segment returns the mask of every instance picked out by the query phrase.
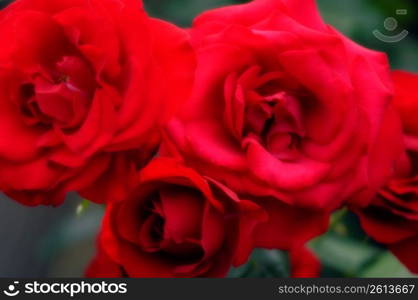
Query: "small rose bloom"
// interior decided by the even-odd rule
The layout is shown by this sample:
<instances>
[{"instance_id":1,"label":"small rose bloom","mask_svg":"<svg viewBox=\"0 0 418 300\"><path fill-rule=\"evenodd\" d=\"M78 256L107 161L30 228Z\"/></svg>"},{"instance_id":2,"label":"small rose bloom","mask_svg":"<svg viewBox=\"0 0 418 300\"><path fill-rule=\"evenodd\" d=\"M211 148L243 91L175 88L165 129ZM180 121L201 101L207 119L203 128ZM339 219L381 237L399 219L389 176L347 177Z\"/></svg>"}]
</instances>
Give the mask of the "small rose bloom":
<instances>
[{"instance_id":1,"label":"small rose bloom","mask_svg":"<svg viewBox=\"0 0 418 300\"><path fill-rule=\"evenodd\" d=\"M201 176L193 170L185 167L171 159L160 158L151 162L141 173L140 183L127 199L108 205L98 241L98 253L86 272L87 276L96 277L224 277L232 265L244 263L252 249L247 249L253 245L245 241L259 222L265 222L266 214L254 203L240 199L232 191L215 181Z\"/></svg>"},{"instance_id":2,"label":"small rose bloom","mask_svg":"<svg viewBox=\"0 0 418 300\"><path fill-rule=\"evenodd\" d=\"M62 202L67 191L78 190L93 200L105 201L104 196L123 198L124 184L129 185L131 175L153 156L159 142L159 129L187 95L191 84L193 61L193 55L185 32L167 23L149 18L145 13L139 0L18 0L0 12L0 133L0 189L16 200L27 205L50 204L56 205ZM110 180L109 175L118 176L117 180Z\"/></svg>"},{"instance_id":3,"label":"small rose bloom","mask_svg":"<svg viewBox=\"0 0 418 300\"><path fill-rule=\"evenodd\" d=\"M377 241L387 246L399 259L403 263L414 273L418 273L418 123L417 119L418 107L418 75L400 71L393 72L393 77L395 84L395 99L394 103L402 119L405 139L406 151L399 159L396 165L396 176L389 181L370 205L364 209L354 208L354 210L360 217L361 223L367 234Z\"/></svg>"}]
</instances>

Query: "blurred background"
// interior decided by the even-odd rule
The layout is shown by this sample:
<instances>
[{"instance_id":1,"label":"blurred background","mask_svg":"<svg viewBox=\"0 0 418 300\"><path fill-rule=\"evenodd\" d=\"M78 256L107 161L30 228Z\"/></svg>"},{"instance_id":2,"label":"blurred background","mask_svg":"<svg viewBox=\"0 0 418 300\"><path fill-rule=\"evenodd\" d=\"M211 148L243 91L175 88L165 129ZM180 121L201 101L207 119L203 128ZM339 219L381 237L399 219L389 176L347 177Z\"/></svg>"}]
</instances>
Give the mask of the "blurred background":
<instances>
[{"instance_id":1,"label":"blurred background","mask_svg":"<svg viewBox=\"0 0 418 300\"><path fill-rule=\"evenodd\" d=\"M0 194L0 277L73 277L82 276L85 267L94 253L94 239L100 224L103 208L93 204L87 205L75 195L70 195L64 205L58 208L39 207L35 208L23 207ZM317 0L321 13L326 21L357 42L367 47L387 53L393 68L418 72L418 0ZM311 247L321 259L323 266L323 276L354 277L408 277L412 275L385 249L367 238L359 227L357 218L343 209L333 216L331 228L327 234L312 241ZM247 2L243 0L144 0L146 8L150 15L173 22L183 27L190 26L194 17L205 10L221 6ZM279 251L256 250L247 266L231 270L230 277L281 277L290 275L287 254ZM8 0L0 0L0 8L3 8L13 1Z\"/></svg>"}]
</instances>

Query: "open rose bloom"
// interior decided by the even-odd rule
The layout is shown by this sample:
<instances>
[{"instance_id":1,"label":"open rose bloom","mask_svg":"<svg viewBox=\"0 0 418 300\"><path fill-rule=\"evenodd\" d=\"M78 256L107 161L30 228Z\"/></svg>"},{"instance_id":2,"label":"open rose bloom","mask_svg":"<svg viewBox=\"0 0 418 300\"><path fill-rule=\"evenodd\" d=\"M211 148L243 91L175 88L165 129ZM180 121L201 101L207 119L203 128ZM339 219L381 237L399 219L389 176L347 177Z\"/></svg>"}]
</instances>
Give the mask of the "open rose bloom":
<instances>
[{"instance_id":1,"label":"open rose bloom","mask_svg":"<svg viewBox=\"0 0 418 300\"><path fill-rule=\"evenodd\" d=\"M0 190L12 199L29 206L62 204L68 192L76 192L87 200L103 204L104 216L97 238L97 250L85 273L88 277L200 277L251 276L252 269L262 269L267 260L274 261L261 276L283 276L282 268L288 277L318 277L325 268L351 277L356 263L330 267L333 253L342 261L361 245L341 248L360 236L369 243L369 253L386 254L403 265L403 272L418 273L418 76L400 71L391 73L387 54L361 46L324 22L314 0L255 0L201 12L188 30L148 16L140 0L17 0L0 13ZM360 265L371 265L377 261L367 256ZM264 260L257 258L259 251L265 251Z\"/></svg>"},{"instance_id":2,"label":"open rose bloom","mask_svg":"<svg viewBox=\"0 0 418 300\"><path fill-rule=\"evenodd\" d=\"M198 61L193 95L177 118L170 123L168 131L174 145L187 163L203 172L228 184L239 192L259 196L272 196L283 202L300 206L330 210L337 208L345 201L366 202L391 174L392 165L401 148L398 119L390 105L392 90L388 64L384 54L365 49L353 43L325 24L319 16L313 1L279 1L259 0L243 6L223 8L205 13L196 18L191 34Z\"/></svg>"},{"instance_id":3,"label":"open rose bloom","mask_svg":"<svg viewBox=\"0 0 418 300\"><path fill-rule=\"evenodd\" d=\"M184 32L174 26L162 21L150 19L143 10L140 1L86 0L25 0L16 2L0 12L0 41L2 45L0 52L0 123L2 128L0 135L0 187L6 194L27 205L50 204L56 205L62 202L67 191L84 192L90 200L104 201L106 197L121 197L129 183L132 173L152 157L157 149L159 140L159 128L187 95L192 77L193 56ZM107 191L103 194L103 181L108 186ZM171 55L176 55L176 63L170 60ZM117 178L109 180L109 174Z\"/></svg>"}]
</instances>

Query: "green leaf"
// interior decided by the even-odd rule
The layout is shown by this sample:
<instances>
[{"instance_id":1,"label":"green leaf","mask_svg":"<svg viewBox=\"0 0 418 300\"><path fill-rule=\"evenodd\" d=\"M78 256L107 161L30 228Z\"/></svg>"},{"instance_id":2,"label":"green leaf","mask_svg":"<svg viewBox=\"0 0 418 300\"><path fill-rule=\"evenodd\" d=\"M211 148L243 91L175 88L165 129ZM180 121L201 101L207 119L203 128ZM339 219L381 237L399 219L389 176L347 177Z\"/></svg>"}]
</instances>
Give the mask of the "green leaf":
<instances>
[{"instance_id":1,"label":"green leaf","mask_svg":"<svg viewBox=\"0 0 418 300\"><path fill-rule=\"evenodd\" d=\"M376 255L380 254L382 250L375 245L347 237L344 237L335 233L331 232L322 237L317 239L310 244L312 248L325 266L338 271L348 277L356 276L357 273L361 271L364 266L372 261Z\"/></svg>"},{"instance_id":2,"label":"green leaf","mask_svg":"<svg viewBox=\"0 0 418 300\"><path fill-rule=\"evenodd\" d=\"M414 275L408 271L408 269L404 266L402 264L391 252L386 251L380 255L366 268L358 275L361 277L394 277L398 278L405 277L414 277Z\"/></svg>"}]
</instances>

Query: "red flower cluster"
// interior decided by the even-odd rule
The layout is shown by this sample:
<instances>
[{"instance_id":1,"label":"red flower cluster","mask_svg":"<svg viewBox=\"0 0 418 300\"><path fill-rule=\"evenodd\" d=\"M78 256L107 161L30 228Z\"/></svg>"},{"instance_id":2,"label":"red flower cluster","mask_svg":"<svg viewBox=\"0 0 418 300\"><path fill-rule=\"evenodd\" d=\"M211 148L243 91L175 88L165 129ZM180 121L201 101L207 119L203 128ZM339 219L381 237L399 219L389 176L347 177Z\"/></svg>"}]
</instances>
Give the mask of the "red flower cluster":
<instances>
[{"instance_id":1,"label":"red flower cluster","mask_svg":"<svg viewBox=\"0 0 418 300\"><path fill-rule=\"evenodd\" d=\"M196 18L191 29L183 30L171 24L147 16L139 0L18 0L0 12L0 117L0 189L10 197L26 205L60 205L69 191L75 191L89 200L106 204L106 212L98 242L98 252L86 275L96 277L224 277L231 266L244 264L255 247L290 251L293 276L316 276L319 271L319 262L305 247L306 242L327 231L330 214L345 205L359 215L365 231L377 241L386 245L412 272L418 272L418 123L418 94L414 94L418 76L400 72L391 74L386 55L359 46L322 21L313 0L254 0L250 3L207 11Z\"/></svg>"}]
</instances>

